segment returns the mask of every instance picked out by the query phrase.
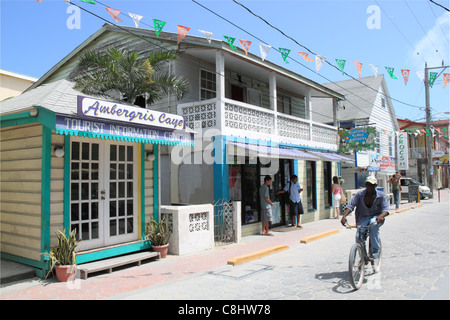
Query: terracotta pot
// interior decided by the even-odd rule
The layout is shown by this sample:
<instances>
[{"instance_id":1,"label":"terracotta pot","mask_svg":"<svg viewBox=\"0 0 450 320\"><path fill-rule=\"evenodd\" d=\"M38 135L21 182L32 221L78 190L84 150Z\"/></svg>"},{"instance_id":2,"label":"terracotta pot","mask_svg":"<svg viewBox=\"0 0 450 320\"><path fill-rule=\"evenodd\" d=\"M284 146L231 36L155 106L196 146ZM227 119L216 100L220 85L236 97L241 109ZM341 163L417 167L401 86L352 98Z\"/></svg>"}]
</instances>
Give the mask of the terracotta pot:
<instances>
[{"instance_id":1,"label":"terracotta pot","mask_svg":"<svg viewBox=\"0 0 450 320\"><path fill-rule=\"evenodd\" d=\"M75 275L76 270L76 266L74 265L59 265L55 266L55 268L56 276L59 282L67 282L69 279L70 278Z\"/></svg>"},{"instance_id":2,"label":"terracotta pot","mask_svg":"<svg viewBox=\"0 0 450 320\"><path fill-rule=\"evenodd\" d=\"M160 253L160 257L163 258L165 258L167 256L169 244L164 244L166 245L156 246L152 246L153 251L158 252Z\"/></svg>"}]
</instances>

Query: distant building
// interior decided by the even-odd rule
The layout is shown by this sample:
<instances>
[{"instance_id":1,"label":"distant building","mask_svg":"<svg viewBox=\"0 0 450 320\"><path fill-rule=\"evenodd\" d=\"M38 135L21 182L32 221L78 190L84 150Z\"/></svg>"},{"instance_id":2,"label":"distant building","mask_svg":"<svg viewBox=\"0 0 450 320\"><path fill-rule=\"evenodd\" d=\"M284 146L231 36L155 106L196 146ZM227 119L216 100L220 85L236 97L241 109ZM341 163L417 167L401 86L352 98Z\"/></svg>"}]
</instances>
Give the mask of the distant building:
<instances>
[{"instance_id":1,"label":"distant building","mask_svg":"<svg viewBox=\"0 0 450 320\"><path fill-rule=\"evenodd\" d=\"M39 79L33 77L1 69L0 68L0 101L9 98L19 95L27 89Z\"/></svg>"}]
</instances>

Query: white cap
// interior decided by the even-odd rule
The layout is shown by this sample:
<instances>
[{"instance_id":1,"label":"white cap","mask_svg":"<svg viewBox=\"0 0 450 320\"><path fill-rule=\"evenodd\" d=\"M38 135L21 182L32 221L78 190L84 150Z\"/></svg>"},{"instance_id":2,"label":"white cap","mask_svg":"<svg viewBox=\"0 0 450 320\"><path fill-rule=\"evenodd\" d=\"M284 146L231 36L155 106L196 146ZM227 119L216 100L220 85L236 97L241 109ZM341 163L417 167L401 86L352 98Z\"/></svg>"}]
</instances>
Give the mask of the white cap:
<instances>
[{"instance_id":1,"label":"white cap","mask_svg":"<svg viewBox=\"0 0 450 320\"><path fill-rule=\"evenodd\" d=\"M372 184L377 185L377 179L373 176L369 176L368 178L367 176L366 183L368 183Z\"/></svg>"}]
</instances>

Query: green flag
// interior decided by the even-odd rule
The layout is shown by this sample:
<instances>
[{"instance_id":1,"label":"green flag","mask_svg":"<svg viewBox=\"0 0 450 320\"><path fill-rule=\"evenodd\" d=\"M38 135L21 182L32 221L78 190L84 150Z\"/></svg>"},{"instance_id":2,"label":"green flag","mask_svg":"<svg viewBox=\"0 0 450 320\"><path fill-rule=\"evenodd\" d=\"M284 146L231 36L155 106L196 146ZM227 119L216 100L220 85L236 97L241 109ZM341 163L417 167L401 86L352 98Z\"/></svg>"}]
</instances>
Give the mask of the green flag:
<instances>
[{"instance_id":1,"label":"green flag","mask_svg":"<svg viewBox=\"0 0 450 320\"><path fill-rule=\"evenodd\" d=\"M437 72L430 72L430 76L429 83L430 87L434 87L433 86L438 74Z\"/></svg>"},{"instance_id":2,"label":"green flag","mask_svg":"<svg viewBox=\"0 0 450 320\"><path fill-rule=\"evenodd\" d=\"M346 61L347 60L339 59L335 59L339 67L342 72L343 75L344 73L344 68Z\"/></svg>"},{"instance_id":3,"label":"green flag","mask_svg":"<svg viewBox=\"0 0 450 320\"><path fill-rule=\"evenodd\" d=\"M159 37L159 35L163 28L166 23L166 22L155 19L153 19L154 23L154 26L157 37Z\"/></svg>"},{"instance_id":4,"label":"green flag","mask_svg":"<svg viewBox=\"0 0 450 320\"><path fill-rule=\"evenodd\" d=\"M90 3L91 4L95 4L95 1L93 0L80 0L83 2Z\"/></svg>"},{"instance_id":5,"label":"green flag","mask_svg":"<svg viewBox=\"0 0 450 320\"><path fill-rule=\"evenodd\" d=\"M222 36L226 39L226 41L233 49L237 49L237 47L233 45L233 44L235 40L235 38L230 37L226 36Z\"/></svg>"},{"instance_id":6,"label":"green flag","mask_svg":"<svg viewBox=\"0 0 450 320\"><path fill-rule=\"evenodd\" d=\"M283 48L279 48L279 50L282 56L284 61L286 62L284 63L290 63L286 60L291 50L289 49Z\"/></svg>"},{"instance_id":7,"label":"green flag","mask_svg":"<svg viewBox=\"0 0 450 320\"><path fill-rule=\"evenodd\" d=\"M394 68L389 67L385 67L387 71L393 80L394 79L398 79L394 76L393 71L394 73Z\"/></svg>"}]
</instances>

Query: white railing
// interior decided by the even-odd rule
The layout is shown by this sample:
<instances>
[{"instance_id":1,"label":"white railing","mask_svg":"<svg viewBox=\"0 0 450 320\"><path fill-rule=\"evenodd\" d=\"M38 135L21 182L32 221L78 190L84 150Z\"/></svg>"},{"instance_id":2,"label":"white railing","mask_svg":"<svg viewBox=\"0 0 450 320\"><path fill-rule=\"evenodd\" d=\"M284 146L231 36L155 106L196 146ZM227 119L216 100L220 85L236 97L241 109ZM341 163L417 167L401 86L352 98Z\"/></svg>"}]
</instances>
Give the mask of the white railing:
<instances>
[{"instance_id":1,"label":"white railing","mask_svg":"<svg viewBox=\"0 0 450 320\"><path fill-rule=\"evenodd\" d=\"M224 135L275 141L281 143L285 143L337 150L337 128L332 126L285 114L276 112L268 109L229 99L212 99L197 102L178 105L178 114L185 116L187 127L196 130L218 129Z\"/></svg>"}]
</instances>

